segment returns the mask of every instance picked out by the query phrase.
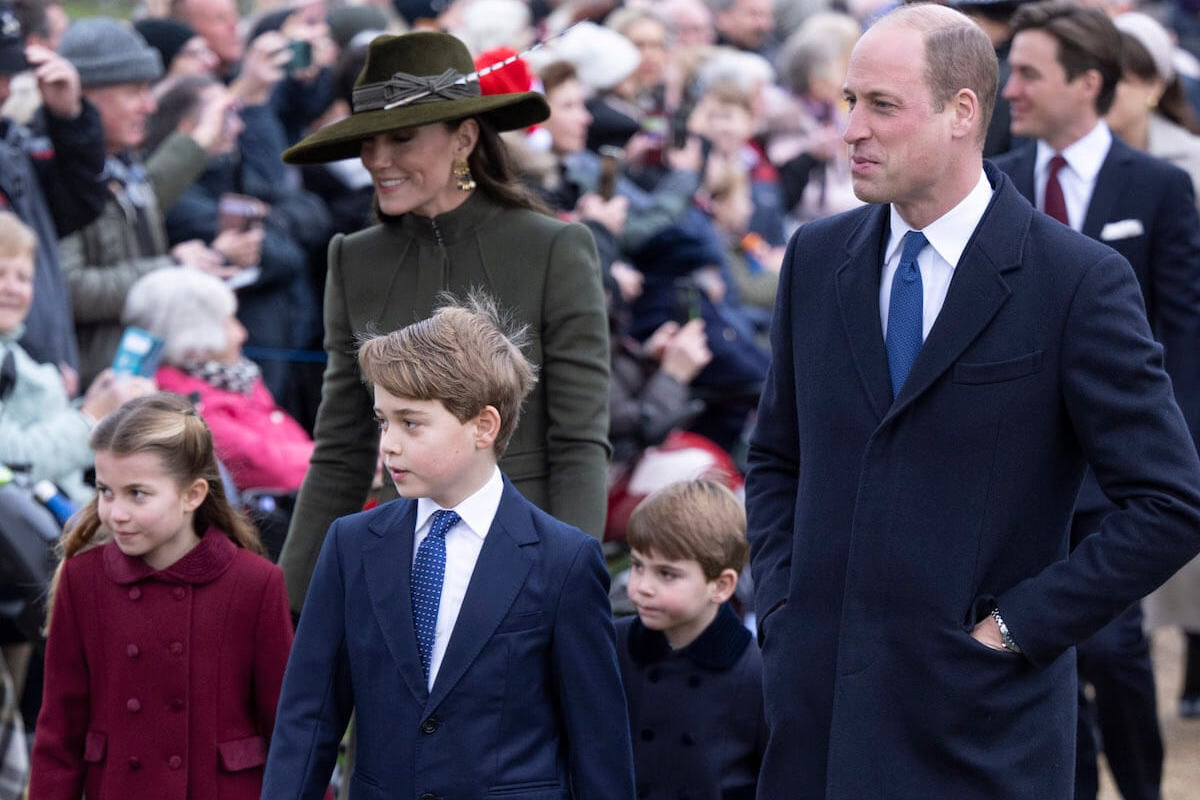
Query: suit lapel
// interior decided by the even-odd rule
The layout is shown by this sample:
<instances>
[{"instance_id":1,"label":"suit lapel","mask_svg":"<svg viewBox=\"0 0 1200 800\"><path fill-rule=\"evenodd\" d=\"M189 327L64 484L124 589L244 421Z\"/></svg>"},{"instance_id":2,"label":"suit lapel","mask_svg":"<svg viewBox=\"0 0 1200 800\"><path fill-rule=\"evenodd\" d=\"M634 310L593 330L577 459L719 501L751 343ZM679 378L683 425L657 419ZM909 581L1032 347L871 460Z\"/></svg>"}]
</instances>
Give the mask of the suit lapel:
<instances>
[{"instance_id":1,"label":"suit lapel","mask_svg":"<svg viewBox=\"0 0 1200 800\"><path fill-rule=\"evenodd\" d=\"M894 417L930 387L960 356L965 349L986 327L1011 293L1001 273L1018 268L1033 209L1020 201L1014 188L994 167L987 175L997 187L992 200L956 266L944 304L898 396L887 413L887 419Z\"/></svg>"},{"instance_id":2,"label":"suit lapel","mask_svg":"<svg viewBox=\"0 0 1200 800\"><path fill-rule=\"evenodd\" d=\"M411 606L410 581L416 514L416 502L408 500L394 501L395 513L388 515L377 515L369 528L378 538L363 549L363 566L367 592L387 646L406 684L418 702L424 704L428 695L425 678L417 654Z\"/></svg>"},{"instance_id":3,"label":"suit lapel","mask_svg":"<svg viewBox=\"0 0 1200 800\"><path fill-rule=\"evenodd\" d=\"M846 260L837 272L837 300L856 369L877 418L882 419L892 402L890 380L879 309L879 290L884 244L887 233L888 206L876 207L848 240Z\"/></svg>"},{"instance_id":4,"label":"suit lapel","mask_svg":"<svg viewBox=\"0 0 1200 800\"><path fill-rule=\"evenodd\" d=\"M1098 173L1081 232L1092 239L1100 241L1100 234L1105 224L1114 217L1113 211L1122 193L1127 191L1130 181L1135 177L1130 174L1130 160L1127 146L1114 137L1110 148Z\"/></svg>"},{"instance_id":5,"label":"suit lapel","mask_svg":"<svg viewBox=\"0 0 1200 800\"><path fill-rule=\"evenodd\" d=\"M509 611L525 581L534 559L533 549L526 546L538 543L528 509L506 477L504 493L494 521L485 539L426 707L431 711L437 707L461 679Z\"/></svg>"}]
</instances>

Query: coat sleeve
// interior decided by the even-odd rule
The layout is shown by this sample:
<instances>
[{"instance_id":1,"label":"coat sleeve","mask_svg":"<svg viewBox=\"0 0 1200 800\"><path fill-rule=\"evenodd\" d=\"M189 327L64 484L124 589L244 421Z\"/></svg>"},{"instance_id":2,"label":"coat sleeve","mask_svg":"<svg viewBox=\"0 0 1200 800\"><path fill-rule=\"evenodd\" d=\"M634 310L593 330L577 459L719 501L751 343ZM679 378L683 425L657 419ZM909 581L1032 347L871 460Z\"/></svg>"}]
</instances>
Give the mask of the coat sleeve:
<instances>
[{"instance_id":1,"label":"coat sleeve","mask_svg":"<svg viewBox=\"0 0 1200 800\"><path fill-rule=\"evenodd\" d=\"M72 571L66 561L59 575L46 647L43 701L36 728L37 733L32 754L29 797L41 800L79 800L83 793L86 768L83 760L91 713L91 699L89 695L89 667L76 610L80 603L73 596Z\"/></svg>"},{"instance_id":2,"label":"coat sleeve","mask_svg":"<svg viewBox=\"0 0 1200 800\"><path fill-rule=\"evenodd\" d=\"M107 200L107 191L102 180L106 162L105 141L99 113L87 100L83 100L81 114L74 119L62 119L44 110L38 115L54 148L54 158L32 159L47 205L53 216L58 236L65 236L88 225L99 216Z\"/></svg>"},{"instance_id":3,"label":"coat sleeve","mask_svg":"<svg viewBox=\"0 0 1200 800\"><path fill-rule=\"evenodd\" d=\"M126 258L109 265L87 264L88 253L94 249L105 249L103 243L95 240L122 235L115 225L107 223L102 219L95 224L60 240L60 261L72 303L73 316L77 324L115 322L120 320L129 290L140 277L159 268L177 266L173 259L168 255ZM112 243L113 251L121 248L118 244Z\"/></svg>"},{"instance_id":4,"label":"coat sleeve","mask_svg":"<svg viewBox=\"0 0 1200 800\"><path fill-rule=\"evenodd\" d=\"M270 739L274 726L284 674L293 640L292 622L282 572L272 564L258 612L255 635L254 696L258 729L265 738Z\"/></svg>"},{"instance_id":5,"label":"coat sleeve","mask_svg":"<svg viewBox=\"0 0 1200 800\"><path fill-rule=\"evenodd\" d=\"M552 674L566 740L574 799L579 800L624 800L635 796L630 728L616 651L615 637L608 598L609 579L598 541L583 541L563 578L554 624Z\"/></svg>"},{"instance_id":6,"label":"coat sleeve","mask_svg":"<svg viewBox=\"0 0 1200 800\"><path fill-rule=\"evenodd\" d=\"M322 386L322 396L315 427L315 446L309 468L298 496L290 527L280 557L286 580L292 609L297 614L304 602L311 573L326 534L335 519L360 510L367 496L377 460L379 433L374 421L371 399L362 383L356 359L356 343L346 302L343 270L354 265L343 265L341 256L343 237L339 235L330 242L329 266L324 303L325 337L324 345L328 358Z\"/></svg>"},{"instance_id":7,"label":"coat sleeve","mask_svg":"<svg viewBox=\"0 0 1200 800\"><path fill-rule=\"evenodd\" d=\"M1034 664L1047 664L1069 647L1087 638L1122 610L1158 586L1200 550L1200 463L1164 368L1162 350L1149 331L1138 283L1126 260L1113 253L1093 265L1082 278L1068 312L1059 367L1065 406L1082 450L1105 493L1118 508L1104 519L1098 532L1086 537L1069 555L995 598L1014 639Z\"/></svg>"},{"instance_id":8,"label":"coat sleeve","mask_svg":"<svg viewBox=\"0 0 1200 800\"><path fill-rule=\"evenodd\" d=\"M770 334L772 357L761 395L755 427L749 443L746 500L751 569L755 587L754 603L760 628L767 614L786 600L788 592L800 461L793 351L795 344L790 299L792 295L799 236L793 236L785 256Z\"/></svg>"},{"instance_id":9,"label":"coat sleeve","mask_svg":"<svg viewBox=\"0 0 1200 800\"><path fill-rule=\"evenodd\" d=\"M598 538L603 535L607 505L608 415L609 348L607 315L595 247L587 228L574 223L560 230L551 246L549 267L543 294L543 364L540 378L546 387L547 421L546 438L549 467L550 514Z\"/></svg>"},{"instance_id":10,"label":"coat sleeve","mask_svg":"<svg viewBox=\"0 0 1200 800\"><path fill-rule=\"evenodd\" d=\"M344 623L345 605L344 567L338 545L337 522L326 537L313 573L305 614L301 618L284 677L264 778L262 797L274 800L322 800L336 759L338 745L346 729L353 707Z\"/></svg>"}]
</instances>

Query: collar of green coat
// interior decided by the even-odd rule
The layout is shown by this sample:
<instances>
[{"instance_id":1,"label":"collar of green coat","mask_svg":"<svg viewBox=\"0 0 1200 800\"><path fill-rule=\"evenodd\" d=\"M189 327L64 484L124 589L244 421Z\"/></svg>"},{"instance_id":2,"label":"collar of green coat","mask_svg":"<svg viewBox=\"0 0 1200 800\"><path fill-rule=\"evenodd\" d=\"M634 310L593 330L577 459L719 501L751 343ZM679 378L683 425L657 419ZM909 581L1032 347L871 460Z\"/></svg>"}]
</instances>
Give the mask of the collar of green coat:
<instances>
[{"instance_id":1,"label":"collar of green coat","mask_svg":"<svg viewBox=\"0 0 1200 800\"><path fill-rule=\"evenodd\" d=\"M503 211L502 207L484 195L482 191L476 189L468 199L455 209L432 218L418 215L412 212L396 217L385 217L386 224L398 226L404 234L436 244L452 244L475 234L482 225Z\"/></svg>"}]
</instances>

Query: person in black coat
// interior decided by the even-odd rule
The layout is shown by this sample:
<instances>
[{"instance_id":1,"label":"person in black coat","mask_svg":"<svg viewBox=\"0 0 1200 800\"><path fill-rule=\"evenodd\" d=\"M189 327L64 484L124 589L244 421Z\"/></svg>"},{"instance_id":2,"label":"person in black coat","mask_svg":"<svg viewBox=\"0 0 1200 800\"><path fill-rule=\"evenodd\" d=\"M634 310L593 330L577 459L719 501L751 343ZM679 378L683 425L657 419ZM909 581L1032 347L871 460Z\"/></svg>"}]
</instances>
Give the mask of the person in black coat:
<instances>
[{"instance_id":1,"label":"person in black coat","mask_svg":"<svg viewBox=\"0 0 1200 800\"><path fill-rule=\"evenodd\" d=\"M753 800L767 735L763 706L761 656L753 638L729 605L748 554L745 513L734 495L719 482L703 479L672 484L646 498L631 515L628 531L631 559L628 593L639 614L617 622L618 655L627 698L633 744L638 799L685 798L692 800Z\"/></svg>"}]
</instances>

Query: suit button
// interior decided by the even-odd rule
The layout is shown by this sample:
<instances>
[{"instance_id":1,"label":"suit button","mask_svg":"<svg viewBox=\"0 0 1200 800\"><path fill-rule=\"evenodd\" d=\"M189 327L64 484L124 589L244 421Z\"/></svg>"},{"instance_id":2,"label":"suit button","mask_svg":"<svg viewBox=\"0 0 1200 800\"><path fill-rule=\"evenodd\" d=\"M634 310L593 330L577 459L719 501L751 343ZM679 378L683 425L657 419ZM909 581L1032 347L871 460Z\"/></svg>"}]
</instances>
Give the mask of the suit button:
<instances>
[{"instance_id":1,"label":"suit button","mask_svg":"<svg viewBox=\"0 0 1200 800\"><path fill-rule=\"evenodd\" d=\"M187 595L186 588L178 586L174 588L172 593L175 599L181 601L185 599Z\"/></svg>"},{"instance_id":2,"label":"suit button","mask_svg":"<svg viewBox=\"0 0 1200 800\"><path fill-rule=\"evenodd\" d=\"M420 726L420 729L423 734L428 735L435 733L439 727L439 723L436 719L431 717L423 721Z\"/></svg>"},{"instance_id":3,"label":"suit button","mask_svg":"<svg viewBox=\"0 0 1200 800\"><path fill-rule=\"evenodd\" d=\"M184 651L184 645L180 642L172 642L169 646L169 650L171 654L177 656L182 655Z\"/></svg>"},{"instance_id":4,"label":"suit button","mask_svg":"<svg viewBox=\"0 0 1200 800\"><path fill-rule=\"evenodd\" d=\"M136 771L141 768L141 763L139 758L135 756L128 758L128 765L131 770Z\"/></svg>"},{"instance_id":5,"label":"suit button","mask_svg":"<svg viewBox=\"0 0 1200 800\"><path fill-rule=\"evenodd\" d=\"M419 800L437 800L436 796L432 793L426 792L420 796Z\"/></svg>"},{"instance_id":6,"label":"suit button","mask_svg":"<svg viewBox=\"0 0 1200 800\"><path fill-rule=\"evenodd\" d=\"M171 700L171 708L176 711L182 711L185 705L183 698L176 697Z\"/></svg>"},{"instance_id":7,"label":"suit button","mask_svg":"<svg viewBox=\"0 0 1200 800\"><path fill-rule=\"evenodd\" d=\"M128 657L133 658L137 658L140 654L140 650L136 644L128 644L126 650Z\"/></svg>"},{"instance_id":8,"label":"suit button","mask_svg":"<svg viewBox=\"0 0 1200 800\"><path fill-rule=\"evenodd\" d=\"M651 729L643 729L640 734L642 740L648 742L652 741L654 738L654 731Z\"/></svg>"},{"instance_id":9,"label":"suit button","mask_svg":"<svg viewBox=\"0 0 1200 800\"><path fill-rule=\"evenodd\" d=\"M130 599L136 601L140 599L142 595L142 590L138 587L134 587L129 590L128 595Z\"/></svg>"},{"instance_id":10,"label":"suit button","mask_svg":"<svg viewBox=\"0 0 1200 800\"><path fill-rule=\"evenodd\" d=\"M169 769L174 770L178 770L182 767L183 759L179 756L175 755L170 757L167 761Z\"/></svg>"},{"instance_id":11,"label":"suit button","mask_svg":"<svg viewBox=\"0 0 1200 800\"><path fill-rule=\"evenodd\" d=\"M139 713L142 707L140 701L136 698L132 698L127 701L126 707L128 712L135 713Z\"/></svg>"}]
</instances>

